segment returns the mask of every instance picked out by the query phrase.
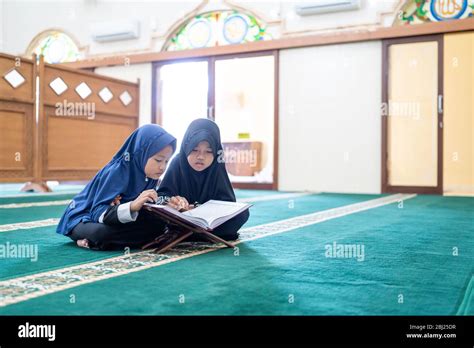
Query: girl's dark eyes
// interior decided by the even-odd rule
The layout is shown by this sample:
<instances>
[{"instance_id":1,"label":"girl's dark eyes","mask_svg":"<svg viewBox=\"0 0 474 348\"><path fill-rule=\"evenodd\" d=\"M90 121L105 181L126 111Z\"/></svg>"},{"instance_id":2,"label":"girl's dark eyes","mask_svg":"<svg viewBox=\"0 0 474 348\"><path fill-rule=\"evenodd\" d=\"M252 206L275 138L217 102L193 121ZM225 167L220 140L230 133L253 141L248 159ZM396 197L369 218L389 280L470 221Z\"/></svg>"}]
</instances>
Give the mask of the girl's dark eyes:
<instances>
[{"instance_id":1,"label":"girl's dark eyes","mask_svg":"<svg viewBox=\"0 0 474 348\"><path fill-rule=\"evenodd\" d=\"M213 151L211 150L206 150L206 153L213 154ZM196 153L196 152L200 151L197 149L193 149L192 152Z\"/></svg>"},{"instance_id":2,"label":"girl's dark eyes","mask_svg":"<svg viewBox=\"0 0 474 348\"><path fill-rule=\"evenodd\" d=\"M163 160L155 159L158 163L161 163L162 161ZM169 160L167 160L166 159L165 164L168 164L169 162Z\"/></svg>"}]
</instances>

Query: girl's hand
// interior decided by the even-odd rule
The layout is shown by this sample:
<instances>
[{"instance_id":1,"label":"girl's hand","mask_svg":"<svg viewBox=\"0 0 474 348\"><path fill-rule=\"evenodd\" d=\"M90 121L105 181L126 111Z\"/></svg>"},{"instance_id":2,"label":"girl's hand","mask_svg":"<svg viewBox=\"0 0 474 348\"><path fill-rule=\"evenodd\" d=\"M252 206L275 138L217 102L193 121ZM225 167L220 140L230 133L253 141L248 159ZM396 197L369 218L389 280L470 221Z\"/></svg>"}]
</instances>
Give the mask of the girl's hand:
<instances>
[{"instance_id":1,"label":"girl's hand","mask_svg":"<svg viewBox=\"0 0 474 348\"><path fill-rule=\"evenodd\" d=\"M114 199L112 203L109 205L113 206L120 205L120 200L123 198L119 195L117 195Z\"/></svg>"},{"instance_id":2,"label":"girl's hand","mask_svg":"<svg viewBox=\"0 0 474 348\"><path fill-rule=\"evenodd\" d=\"M179 196L173 196L175 197L171 197L171 198L167 205L179 211L185 211L190 209L190 206L186 198Z\"/></svg>"},{"instance_id":3,"label":"girl's hand","mask_svg":"<svg viewBox=\"0 0 474 348\"><path fill-rule=\"evenodd\" d=\"M158 197L157 193L154 189L150 189L142 192L135 200L131 202L130 207L130 211L132 212L136 212L140 210L144 204L145 203L154 203L157 201Z\"/></svg>"}]
</instances>

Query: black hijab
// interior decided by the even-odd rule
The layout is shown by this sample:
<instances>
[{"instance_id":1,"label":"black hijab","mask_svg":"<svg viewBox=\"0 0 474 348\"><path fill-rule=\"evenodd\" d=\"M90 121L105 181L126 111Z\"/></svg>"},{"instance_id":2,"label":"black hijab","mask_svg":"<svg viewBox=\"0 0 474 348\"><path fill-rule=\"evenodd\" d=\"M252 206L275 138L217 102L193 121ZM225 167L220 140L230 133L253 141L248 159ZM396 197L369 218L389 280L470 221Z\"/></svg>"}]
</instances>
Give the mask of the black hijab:
<instances>
[{"instance_id":1,"label":"black hijab","mask_svg":"<svg viewBox=\"0 0 474 348\"><path fill-rule=\"evenodd\" d=\"M220 131L216 123L208 119L195 119L189 126L186 132L179 152L176 157L172 160L163 180L159 186L158 193L161 196L181 196L187 199L190 204L197 203L202 204L211 199L236 202L236 198L225 167L223 150L220 137ZM188 162L187 157L192 151L201 141L207 141L212 149L214 157L212 164L207 168L200 172L193 169Z\"/></svg>"}]
</instances>

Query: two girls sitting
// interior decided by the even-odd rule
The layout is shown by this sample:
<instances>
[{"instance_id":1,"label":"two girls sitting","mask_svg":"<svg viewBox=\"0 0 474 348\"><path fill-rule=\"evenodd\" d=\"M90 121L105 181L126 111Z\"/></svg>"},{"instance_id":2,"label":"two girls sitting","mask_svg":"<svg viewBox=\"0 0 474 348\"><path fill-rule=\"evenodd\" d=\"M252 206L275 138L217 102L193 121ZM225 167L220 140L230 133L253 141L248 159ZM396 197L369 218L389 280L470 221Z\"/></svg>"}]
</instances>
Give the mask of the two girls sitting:
<instances>
[{"instance_id":1,"label":"two girls sitting","mask_svg":"<svg viewBox=\"0 0 474 348\"><path fill-rule=\"evenodd\" d=\"M211 199L236 202L235 195L225 168L225 163L221 163L218 159L222 151L219 128L213 121L206 119L197 119L191 123L186 132L178 155L173 159L165 176L157 190L158 180L164 172L169 161L176 149L176 139L159 126L150 124L140 127L132 133L109 163L101 169L80 193L76 195L64 213L57 228L57 232L73 239L79 246L99 250L105 250L142 247L169 232L171 238L177 238L168 228L167 224L141 209L145 203L167 204L177 210L188 210ZM215 229L212 233L226 240L238 239L238 231L249 218L248 209Z\"/></svg>"}]
</instances>

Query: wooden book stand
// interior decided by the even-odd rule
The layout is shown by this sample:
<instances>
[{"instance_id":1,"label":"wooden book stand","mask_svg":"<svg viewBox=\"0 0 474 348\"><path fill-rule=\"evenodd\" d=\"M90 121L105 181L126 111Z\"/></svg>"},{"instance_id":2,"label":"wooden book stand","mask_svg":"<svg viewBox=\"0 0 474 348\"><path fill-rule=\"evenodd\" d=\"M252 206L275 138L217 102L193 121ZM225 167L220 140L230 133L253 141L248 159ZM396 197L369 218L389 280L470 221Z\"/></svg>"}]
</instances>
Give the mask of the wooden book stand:
<instances>
[{"instance_id":1,"label":"wooden book stand","mask_svg":"<svg viewBox=\"0 0 474 348\"><path fill-rule=\"evenodd\" d=\"M235 248L235 245L213 234L211 229L208 230L190 223L187 221L169 213L165 210L159 209L152 209L154 208L146 205L142 208L157 216L163 221L170 225L172 230L180 233L174 238L167 241L168 237L166 233L160 236L150 243L147 244L141 248L146 249L154 245L160 245L152 252L158 253L162 253L170 249L174 246L183 241L194 233L199 234L208 240L214 243L222 243L231 248Z\"/></svg>"}]
</instances>

